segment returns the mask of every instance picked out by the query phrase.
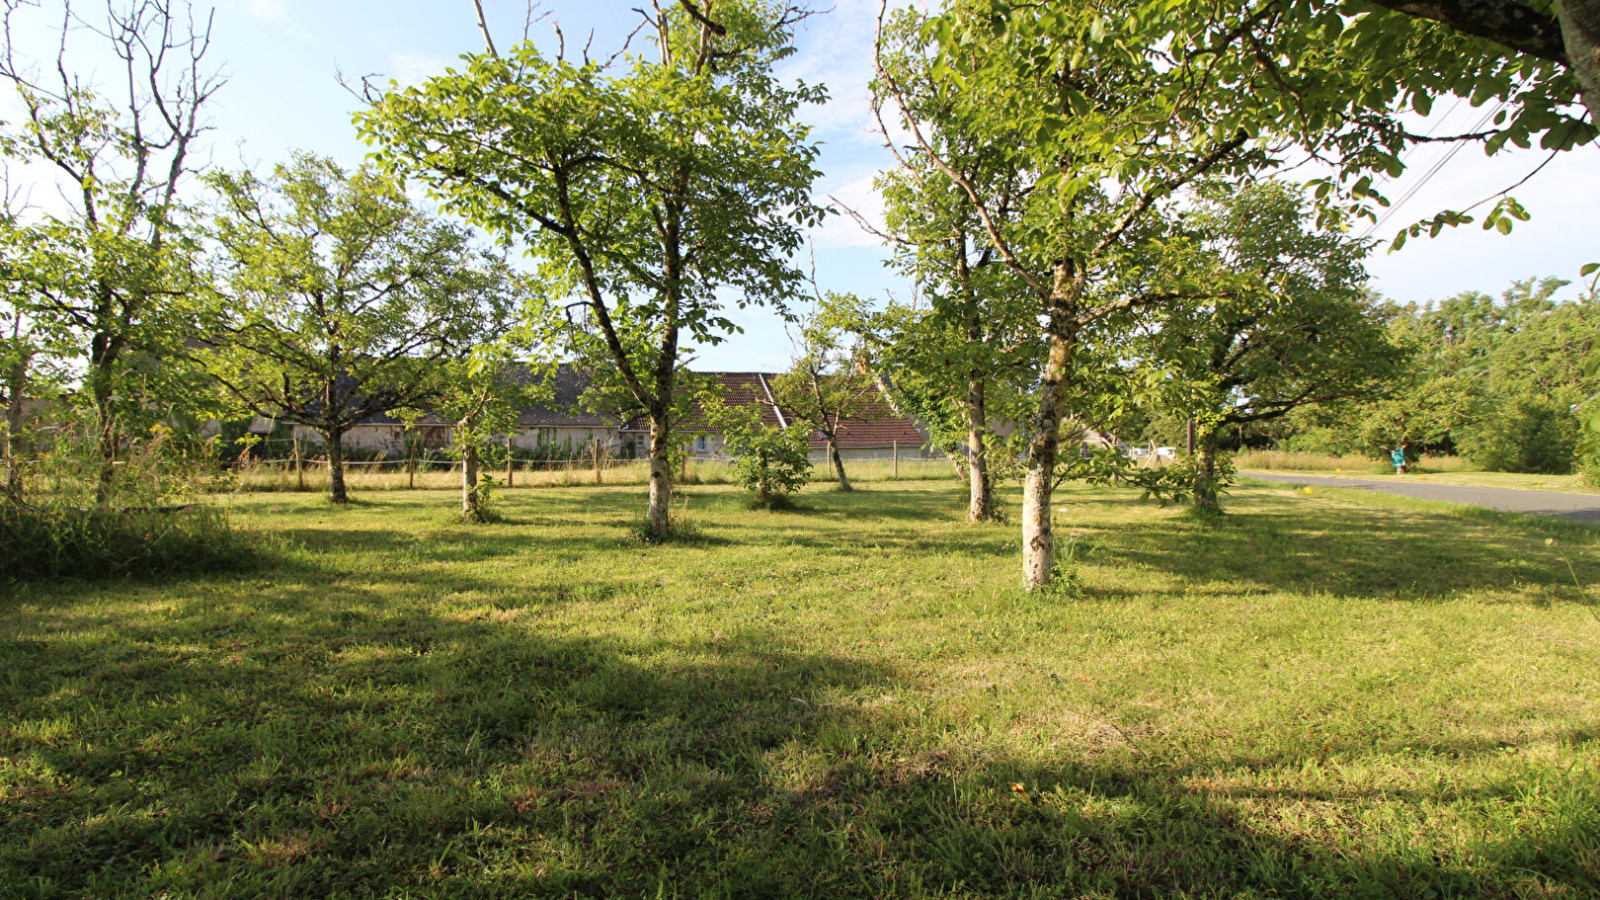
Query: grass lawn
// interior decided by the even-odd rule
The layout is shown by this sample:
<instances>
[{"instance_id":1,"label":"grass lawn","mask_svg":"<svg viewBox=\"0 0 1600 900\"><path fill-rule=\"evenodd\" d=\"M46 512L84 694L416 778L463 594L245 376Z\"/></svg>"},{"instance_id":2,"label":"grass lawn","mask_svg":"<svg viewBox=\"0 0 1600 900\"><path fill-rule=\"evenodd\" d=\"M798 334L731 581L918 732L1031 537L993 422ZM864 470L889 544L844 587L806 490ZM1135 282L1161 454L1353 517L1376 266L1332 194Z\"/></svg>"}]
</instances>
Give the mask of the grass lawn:
<instances>
[{"instance_id":1,"label":"grass lawn","mask_svg":"<svg viewBox=\"0 0 1600 900\"><path fill-rule=\"evenodd\" d=\"M1357 456L1337 457L1319 454L1272 451L1249 451L1236 456L1236 464L1241 473L1264 472L1284 474L1363 478L1378 478L1398 481L1581 493L1600 493L1599 489L1578 474L1557 475L1478 471L1471 469L1467 461L1458 457L1425 457L1413 465L1407 475L1396 475L1392 465L1386 460Z\"/></svg>"},{"instance_id":2,"label":"grass lawn","mask_svg":"<svg viewBox=\"0 0 1600 900\"><path fill-rule=\"evenodd\" d=\"M1600 493L1581 476L1573 474L1559 475L1465 471L1429 473L1409 473L1405 475L1395 475L1391 466L1386 472L1373 469L1349 470L1338 473L1323 470L1309 471L1295 471L1273 470L1273 474L1297 474L1321 476L1368 478L1406 482L1489 487L1575 493ZM1248 477L1250 472L1241 472Z\"/></svg>"},{"instance_id":3,"label":"grass lawn","mask_svg":"<svg viewBox=\"0 0 1600 900\"><path fill-rule=\"evenodd\" d=\"M805 493L803 512L754 513L732 487L688 489L695 541L656 548L630 538L644 503L636 485L510 491L502 525L455 524L448 491L372 492L340 511L307 494L256 494L233 501L235 522L258 533L276 563L255 573L173 581L28 584L0 590L0 898L396 897L1589 897L1600 893L1600 564L1594 532L1577 525L1277 487L1240 488L1225 519L1211 523L1106 490L1063 490L1056 517L1081 590L1031 598L1018 592L1017 528L965 526L962 486L946 480Z\"/></svg>"}]
</instances>

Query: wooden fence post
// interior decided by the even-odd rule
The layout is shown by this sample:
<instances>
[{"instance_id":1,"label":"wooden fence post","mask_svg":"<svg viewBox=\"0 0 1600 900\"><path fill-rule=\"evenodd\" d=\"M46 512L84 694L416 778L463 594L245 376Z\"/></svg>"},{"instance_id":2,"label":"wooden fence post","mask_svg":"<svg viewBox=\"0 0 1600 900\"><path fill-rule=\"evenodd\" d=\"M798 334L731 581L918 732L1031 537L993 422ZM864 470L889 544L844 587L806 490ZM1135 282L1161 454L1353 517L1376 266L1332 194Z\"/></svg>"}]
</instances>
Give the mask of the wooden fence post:
<instances>
[{"instance_id":1,"label":"wooden fence post","mask_svg":"<svg viewBox=\"0 0 1600 900\"><path fill-rule=\"evenodd\" d=\"M514 484L514 472L515 460L512 454L509 438L507 446L508 452L506 474L506 486L511 488Z\"/></svg>"},{"instance_id":2,"label":"wooden fence post","mask_svg":"<svg viewBox=\"0 0 1600 900\"><path fill-rule=\"evenodd\" d=\"M297 480L297 490L304 491L305 487L303 469L303 461L298 434L292 434L292 454Z\"/></svg>"},{"instance_id":3,"label":"wooden fence post","mask_svg":"<svg viewBox=\"0 0 1600 900\"><path fill-rule=\"evenodd\" d=\"M892 441L892 455L893 459L892 476L894 479L898 479L899 462L898 451L898 440Z\"/></svg>"}]
</instances>

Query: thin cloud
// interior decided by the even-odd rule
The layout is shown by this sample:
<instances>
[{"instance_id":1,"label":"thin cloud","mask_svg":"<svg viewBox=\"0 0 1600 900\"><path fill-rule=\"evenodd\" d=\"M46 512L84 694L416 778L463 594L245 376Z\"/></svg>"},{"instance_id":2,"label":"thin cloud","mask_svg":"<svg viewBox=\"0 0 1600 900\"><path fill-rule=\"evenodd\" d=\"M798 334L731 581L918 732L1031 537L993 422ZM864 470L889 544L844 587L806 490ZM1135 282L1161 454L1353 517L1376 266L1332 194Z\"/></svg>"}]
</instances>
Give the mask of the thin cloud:
<instances>
[{"instance_id":1,"label":"thin cloud","mask_svg":"<svg viewBox=\"0 0 1600 900\"><path fill-rule=\"evenodd\" d=\"M260 20L276 20L286 18L288 14L287 0L237 0L235 7L239 14L248 18Z\"/></svg>"},{"instance_id":2,"label":"thin cloud","mask_svg":"<svg viewBox=\"0 0 1600 900\"><path fill-rule=\"evenodd\" d=\"M883 200L873 184L878 173L874 172L853 179L821 192L822 202L829 205L846 207L865 220L872 227L881 232L885 230ZM828 216L820 227L811 230L810 239L817 248L879 247L883 240L867 230L842 208L837 214Z\"/></svg>"},{"instance_id":3,"label":"thin cloud","mask_svg":"<svg viewBox=\"0 0 1600 900\"><path fill-rule=\"evenodd\" d=\"M390 55L390 64L393 70L392 78L405 87L418 84L433 76L443 74L449 63L441 57L427 54L409 53L396 53Z\"/></svg>"}]
</instances>

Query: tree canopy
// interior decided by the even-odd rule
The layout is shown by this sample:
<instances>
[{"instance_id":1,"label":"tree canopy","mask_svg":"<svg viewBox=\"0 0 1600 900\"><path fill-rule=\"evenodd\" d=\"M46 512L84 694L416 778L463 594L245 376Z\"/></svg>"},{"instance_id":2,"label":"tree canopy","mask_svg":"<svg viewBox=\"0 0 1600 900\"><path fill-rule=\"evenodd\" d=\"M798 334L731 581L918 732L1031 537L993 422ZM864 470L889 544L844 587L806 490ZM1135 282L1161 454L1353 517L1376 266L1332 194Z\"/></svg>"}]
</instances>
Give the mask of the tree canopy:
<instances>
[{"instance_id":1,"label":"tree canopy","mask_svg":"<svg viewBox=\"0 0 1600 900\"><path fill-rule=\"evenodd\" d=\"M217 173L210 178L221 199L211 235L223 251L219 280L224 294L216 312L213 348L198 355L235 405L254 414L304 425L321 434L329 462L329 494L336 503L347 499L343 476L343 433L366 417L441 400L448 381L438 362L466 356L477 343L495 337L495 324L506 320L515 303L509 273L496 255L474 247L465 228L430 218L411 203L398 182L368 166L348 173L330 160L302 152L265 182L248 173Z\"/></svg>"},{"instance_id":2,"label":"tree canopy","mask_svg":"<svg viewBox=\"0 0 1600 900\"><path fill-rule=\"evenodd\" d=\"M392 87L357 118L383 165L418 176L448 208L510 243L523 243L538 264L550 301L568 313L560 335L579 357L606 359L652 421L649 532L658 539L667 537L672 413L684 334L700 344L714 344L736 328L721 312L727 291L738 305L783 303L801 279L788 257L800 246L802 228L822 215L809 196L817 151L796 116L801 106L824 98L820 86L780 84L773 66L792 52L791 32L800 12L751 0L718 0L660 8L646 20L656 35L656 52L578 63L546 56L527 42L502 57L490 53L467 58L465 68L408 88Z\"/></svg>"}]
</instances>

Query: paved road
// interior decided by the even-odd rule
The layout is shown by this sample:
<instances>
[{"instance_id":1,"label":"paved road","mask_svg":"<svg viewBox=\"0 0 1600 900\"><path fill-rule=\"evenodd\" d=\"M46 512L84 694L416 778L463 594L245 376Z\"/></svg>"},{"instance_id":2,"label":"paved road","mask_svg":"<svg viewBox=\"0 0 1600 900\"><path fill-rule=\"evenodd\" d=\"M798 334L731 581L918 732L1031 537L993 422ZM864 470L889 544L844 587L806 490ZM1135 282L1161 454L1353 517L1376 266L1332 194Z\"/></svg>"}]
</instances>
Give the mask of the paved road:
<instances>
[{"instance_id":1,"label":"paved road","mask_svg":"<svg viewBox=\"0 0 1600 900\"><path fill-rule=\"evenodd\" d=\"M1418 498L1476 505L1505 511L1555 516L1583 522L1600 522L1600 495L1426 483L1377 479L1326 476L1291 475L1265 472L1239 472L1242 477L1293 484L1372 490Z\"/></svg>"}]
</instances>

